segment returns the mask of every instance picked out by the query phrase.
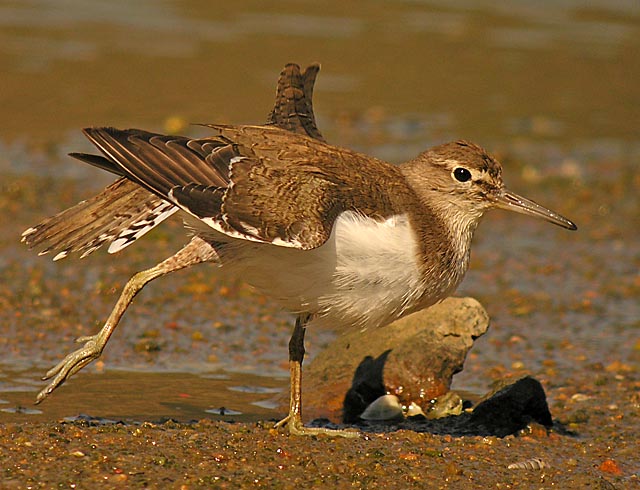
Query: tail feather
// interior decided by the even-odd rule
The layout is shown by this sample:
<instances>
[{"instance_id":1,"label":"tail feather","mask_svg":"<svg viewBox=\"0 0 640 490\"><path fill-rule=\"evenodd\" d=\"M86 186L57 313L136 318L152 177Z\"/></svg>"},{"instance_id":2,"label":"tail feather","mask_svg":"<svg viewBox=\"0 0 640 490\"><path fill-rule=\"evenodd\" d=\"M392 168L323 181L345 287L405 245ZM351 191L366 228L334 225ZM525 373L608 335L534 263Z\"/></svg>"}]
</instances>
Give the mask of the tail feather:
<instances>
[{"instance_id":1,"label":"tail feather","mask_svg":"<svg viewBox=\"0 0 640 490\"><path fill-rule=\"evenodd\" d=\"M316 63L309 66L302 72L297 64L289 63L283 69L278 80L274 107L268 117L267 125L273 125L299 134L303 134L321 141L326 141L317 127L312 103L313 89L317 75L320 69L320 65Z\"/></svg>"},{"instance_id":2,"label":"tail feather","mask_svg":"<svg viewBox=\"0 0 640 490\"><path fill-rule=\"evenodd\" d=\"M69 153L69 157L70 156L79 160L85 163L87 163L101 169L120 176L124 176L122 170L112 161L102 156L98 155L82 153Z\"/></svg>"},{"instance_id":3,"label":"tail feather","mask_svg":"<svg viewBox=\"0 0 640 490\"><path fill-rule=\"evenodd\" d=\"M62 259L71 253L79 253L84 257L106 244L110 244L121 238L120 246L109 250L112 252L120 250L138 238L175 212L167 213L172 206L129 180L120 178L97 195L49 218L32 228L25 231L21 240L31 248L41 248L40 254L56 252L54 260ZM136 238L121 241L128 236Z\"/></svg>"}]
</instances>

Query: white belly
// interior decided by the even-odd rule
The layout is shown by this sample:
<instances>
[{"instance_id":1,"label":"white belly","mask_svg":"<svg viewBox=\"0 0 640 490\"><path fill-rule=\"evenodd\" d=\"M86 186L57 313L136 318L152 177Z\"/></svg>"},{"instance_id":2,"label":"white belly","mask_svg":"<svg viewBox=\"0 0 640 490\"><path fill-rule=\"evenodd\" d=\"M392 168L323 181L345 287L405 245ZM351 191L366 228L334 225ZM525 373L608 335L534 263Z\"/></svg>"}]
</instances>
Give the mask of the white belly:
<instances>
[{"instance_id":1,"label":"white belly","mask_svg":"<svg viewBox=\"0 0 640 490\"><path fill-rule=\"evenodd\" d=\"M329 240L319 248L307 251L249 242L239 242L220 251L223 269L230 269L242 279L280 302L292 312L307 312L318 316L313 323L322 323L334 328L355 327L365 328L382 326L414 310L419 305L425 288L417 262L417 247L415 237L405 216L394 216L381 223L349 211L338 216Z\"/></svg>"}]
</instances>

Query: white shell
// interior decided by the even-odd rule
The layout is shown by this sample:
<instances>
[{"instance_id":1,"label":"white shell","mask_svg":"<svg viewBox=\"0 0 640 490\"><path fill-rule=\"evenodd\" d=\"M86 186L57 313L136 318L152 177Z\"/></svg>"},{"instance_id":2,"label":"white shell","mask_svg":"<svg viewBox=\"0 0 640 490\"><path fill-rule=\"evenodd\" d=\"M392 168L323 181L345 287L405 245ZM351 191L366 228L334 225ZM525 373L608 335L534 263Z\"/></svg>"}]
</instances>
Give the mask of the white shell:
<instances>
[{"instance_id":1,"label":"white shell","mask_svg":"<svg viewBox=\"0 0 640 490\"><path fill-rule=\"evenodd\" d=\"M402 407L397 396L389 394L387 394L378 398L371 403L360 416L360 419L372 421L391 420L404 417Z\"/></svg>"}]
</instances>

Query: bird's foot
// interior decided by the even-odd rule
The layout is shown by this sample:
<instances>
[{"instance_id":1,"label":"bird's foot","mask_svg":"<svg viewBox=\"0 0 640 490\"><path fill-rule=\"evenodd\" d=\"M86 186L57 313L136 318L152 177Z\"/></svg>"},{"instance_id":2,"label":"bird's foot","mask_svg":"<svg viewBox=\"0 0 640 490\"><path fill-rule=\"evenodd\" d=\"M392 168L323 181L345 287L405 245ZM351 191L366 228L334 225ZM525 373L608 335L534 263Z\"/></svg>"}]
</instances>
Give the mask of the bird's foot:
<instances>
[{"instance_id":1,"label":"bird's foot","mask_svg":"<svg viewBox=\"0 0 640 490\"><path fill-rule=\"evenodd\" d=\"M299 414L290 414L275 424L273 428L279 428L286 425L291 435L297 435L314 436L323 435L331 437L338 437L355 438L360 436L361 434L357 429L333 429L321 427L305 427L303 424Z\"/></svg>"},{"instance_id":2,"label":"bird's foot","mask_svg":"<svg viewBox=\"0 0 640 490\"><path fill-rule=\"evenodd\" d=\"M39 392L36 398L36 404L40 403L58 387L64 383L67 379L94 360L98 358L102 352L105 342L100 334L89 336L85 336L75 339L77 343L85 342L84 346L69 354L61 361L56 366L52 368L43 376L43 380L51 380L47 386Z\"/></svg>"}]
</instances>

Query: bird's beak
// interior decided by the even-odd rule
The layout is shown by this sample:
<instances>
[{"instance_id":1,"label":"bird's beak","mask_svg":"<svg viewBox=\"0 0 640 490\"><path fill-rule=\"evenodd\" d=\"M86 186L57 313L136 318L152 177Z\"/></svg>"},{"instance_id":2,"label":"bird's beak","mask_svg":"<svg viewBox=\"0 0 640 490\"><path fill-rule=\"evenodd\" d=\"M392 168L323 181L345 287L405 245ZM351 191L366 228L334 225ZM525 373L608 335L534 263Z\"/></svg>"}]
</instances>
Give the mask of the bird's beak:
<instances>
[{"instance_id":1,"label":"bird's beak","mask_svg":"<svg viewBox=\"0 0 640 490\"><path fill-rule=\"evenodd\" d=\"M554 224L570 230L576 230L577 226L573 222L562 216L532 201L518 195L506 189L501 189L495 197L495 201L496 207L544 219Z\"/></svg>"}]
</instances>

